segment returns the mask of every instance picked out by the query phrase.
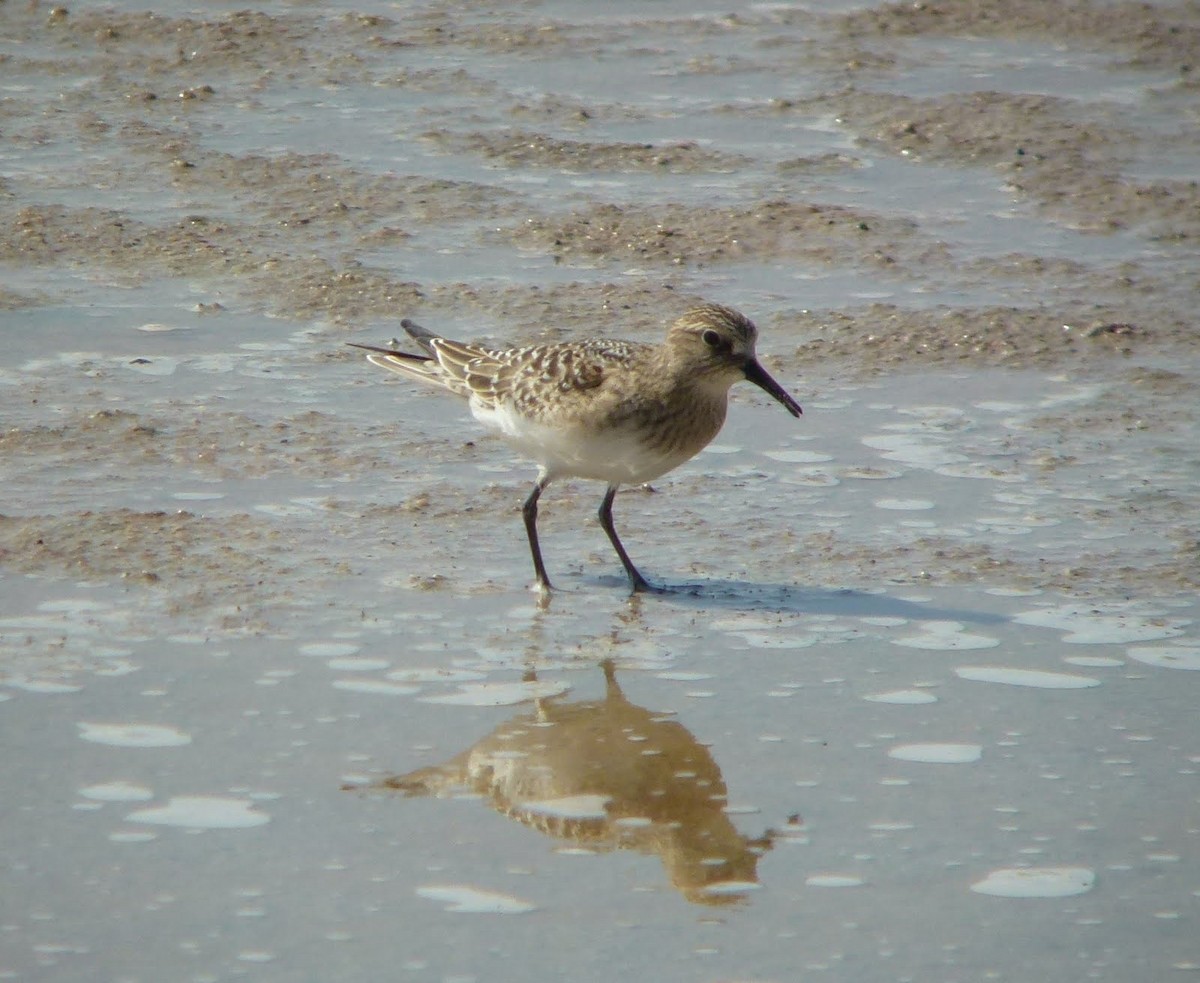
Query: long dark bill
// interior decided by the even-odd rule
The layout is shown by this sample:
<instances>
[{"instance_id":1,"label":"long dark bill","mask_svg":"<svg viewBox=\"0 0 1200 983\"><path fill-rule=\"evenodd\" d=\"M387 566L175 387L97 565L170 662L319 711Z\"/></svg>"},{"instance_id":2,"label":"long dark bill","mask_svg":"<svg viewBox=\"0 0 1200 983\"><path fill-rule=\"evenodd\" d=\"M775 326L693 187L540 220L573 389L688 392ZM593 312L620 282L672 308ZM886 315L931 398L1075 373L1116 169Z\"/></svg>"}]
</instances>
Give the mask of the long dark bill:
<instances>
[{"instance_id":1,"label":"long dark bill","mask_svg":"<svg viewBox=\"0 0 1200 983\"><path fill-rule=\"evenodd\" d=\"M802 408L796 401L762 366L756 359L751 359L745 367L745 376L747 380L758 386L770 395L787 409L795 417L802 416Z\"/></svg>"},{"instance_id":2,"label":"long dark bill","mask_svg":"<svg viewBox=\"0 0 1200 983\"><path fill-rule=\"evenodd\" d=\"M349 342L345 342L346 345L357 348L386 355L391 355L418 361L427 362L432 360L429 357L406 352L393 348L387 348L376 346Z\"/></svg>"}]
</instances>

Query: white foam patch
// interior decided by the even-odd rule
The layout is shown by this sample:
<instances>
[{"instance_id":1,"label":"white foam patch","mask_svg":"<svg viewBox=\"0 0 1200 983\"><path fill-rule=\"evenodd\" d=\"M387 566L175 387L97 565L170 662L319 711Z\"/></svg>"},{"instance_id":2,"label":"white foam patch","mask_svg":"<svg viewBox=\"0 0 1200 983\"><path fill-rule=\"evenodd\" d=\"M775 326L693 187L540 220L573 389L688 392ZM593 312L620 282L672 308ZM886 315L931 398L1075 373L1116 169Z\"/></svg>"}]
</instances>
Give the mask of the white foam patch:
<instances>
[{"instance_id":1,"label":"white foam patch","mask_svg":"<svg viewBox=\"0 0 1200 983\"><path fill-rule=\"evenodd\" d=\"M830 455L816 452L796 450L763 451L765 457L785 463L802 463L807 464L826 463L835 459Z\"/></svg>"},{"instance_id":2,"label":"white foam patch","mask_svg":"<svg viewBox=\"0 0 1200 983\"><path fill-rule=\"evenodd\" d=\"M270 822L270 815L254 810L254 803L248 800L211 796L182 796L171 798L165 806L136 810L126 817L127 821L143 824L202 829L228 829L257 827Z\"/></svg>"},{"instance_id":3,"label":"white foam patch","mask_svg":"<svg viewBox=\"0 0 1200 983\"><path fill-rule=\"evenodd\" d=\"M464 686L456 693L420 697L421 702L446 705L481 706L506 706L561 695L570 689L569 684L562 682L540 681L509 683L485 683Z\"/></svg>"},{"instance_id":4,"label":"white foam patch","mask_svg":"<svg viewBox=\"0 0 1200 983\"><path fill-rule=\"evenodd\" d=\"M177 492L172 494L172 498L179 501L196 501L194 502L219 500L226 497L224 493L216 492Z\"/></svg>"},{"instance_id":5,"label":"white foam patch","mask_svg":"<svg viewBox=\"0 0 1200 983\"><path fill-rule=\"evenodd\" d=\"M485 890L467 885L434 885L419 886L415 893L420 897L445 904L445 910L456 913L493 914L520 914L536 910L536 906L513 896Z\"/></svg>"},{"instance_id":6,"label":"white foam patch","mask_svg":"<svg viewBox=\"0 0 1200 983\"><path fill-rule=\"evenodd\" d=\"M79 692L83 687L77 685L48 680L39 680L17 677L5 681L4 685L27 692L46 695L50 695Z\"/></svg>"},{"instance_id":7,"label":"white foam patch","mask_svg":"<svg viewBox=\"0 0 1200 983\"><path fill-rule=\"evenodd\" d=\"M1091 890L1095 882L1095 874L1091 869L1079 867L1048 867L1044 868L1006 868L994 870L983 879L971 885L971 890L977 893L999 897L1016 898L1060 898L1082 894Z\"/></svg>"},{"instance_id":8,"label":"white foam patch","mask_svg":"<svg viewBox=\"0 0 1200 983\"><path fill-rule=\"evenodd\" d=\"M987 462L969 462L952 464L936 467L934 470L937 474L948 477L997 481L1003 483L1023 483L1029 480L1027 475L1014 470L1003 471L993 463Z\"/></svg>"},{"instance_id":9,"label":"white foam patch","mask_svg":"<svg viewBox=\"0 0 1200 983\"><path fill-rule=\"evenodd\" d=\"M982 756L982 746L975 744L940 743L914 743L895 746L888 751L888 756L894 759L915 762L948 764L977 762Z\"/></svg>"},{"instance_id":10,"label":"white foam patch","mask_svg":"<svg viewBox=\"0 0 1200 983\"><path fill-rule=\"evenodd\" d=\"M761 886L758 882L750 881L729 880L725 881L715 882L705 885L702 889L703 894L716 897L722 897L739 896L752 891L760 890Z\"/></svg>"},{"instance_id":11,"label":"white foam patch","mask_svg":"<svg viewBox=\"0 0 1200 983\"><path fill-rule=\"evenodd\" d=\"M810 887L831 888L861 887L865 883L862 878L850 875L828 874L810 875L805 881L805 885Z\"/></svg>"},{"instance_id":12,"label":"white foam patch","mask_svg":"<svg viewBox=\"0 0 1200 983\"><path fill-rule=\"evenodd\" d=\"M1073 674L1020 669L1000 666L967 666L955 668L956 675L963 679L975 681L997 683L1016 686L1050 689L1079 689L1100 686L1100 680L1090 677Z\"/></svg>"},{"instance_id":13,"label":"white foam patch","mask_svg":"<svg viewBox=\"0 0 1200 983\"><path fill-rule=\"evenodd\" d=\"M709 673L678 670L672 670L655 673L657 678L669 681L692 682L713 678L713 674Z\"/></svg>"},{"instance_id":14,"label":"white foam patch","mask_svg":"<svg viewBox=\"0 0 1200 983\"><path fill-rule=\"evenodd\" d=\"M343 691L367 694L390 696L406 696L419 692L419 686L381 680L348 678L334 680L331 685L336 689Z\"/></svg>"},{"instance_id":15,"label":"white foam patch","mask_svg":"<svg viewBox=\"0 0 1200 983\"><path fill-rule=\"evenodd\" d=\"M486 679L486 674L480 671L436 668L411 668L390 671L386 675L390 679L402 682L417 683L444 682L465 682Z\"/></svg>"},{"instance_id":16,"label":"white foam patch","mask_svg":"<svg viewBox=\"0 0 1200 983\"><path fill-rule=\"evenodd\" d=\"M762 810L757 806L750 804L730 804L720 810L727 815L758 815Z\"/></svg>"},{"instance_id":17,"label":"white foam patch","mask_svg":"<svg viewBox=\"0 0 1200 983\"><path fill-rule=\"evenodd\" d=\"M108 841L115 843L138 843L149 842L157 839L159 834L146 830L119 830L113 832L108 835Z\"/></svg>"},{"instance_id":18,"label":"white foam patch","mask_svg":"<svg viewBox=\"0 0 1200 983\"><path fill-rule=\"evenodd\" d=\"M180 746L190 744L192 739L190 735L178 728L162 725L128 723L116 724L107 724L79 722L80 737L89 742L119 747L131 747L150 748Z\"/></svg>"},{"instance_id":19,"label":"white foam patch","mask_svg":"<svg viewBox=\"0 0 1200 983\"><path fill-rule=\"evenodd\" d=\"M748 612L744 613L740 612L729 616L713 620L708 627L714 629L724 631L748 631L752 630L771 631L778 631L785 624L778 615L771 615Z\"/></svg>"},{"instance_id":20,"label":"white foam patch","mask_svg":"<svg viewBox=\"0 0 1200 983\"><path fill-rule=\"evenodd\" d=\"M805 487L833 487L841 483L837 478L824 472L813 470L799 470L793 474L780 476L779 481L784 484Z\"/></svg>"},{"instance_id":21,"label":"white foam patch","mask_svg":"<svg viewBox=\"0 0 1200 983\"><path fill-rule=\"evenodd\" d=\"M1068 605L1021 612L1012 617L1014 622L1025 625L1055 629L1066 632L1063 641L1076 644L1127 644L1133 642L1164 639L1180 635L1187 621L1137 615L1109 615L1097 614L1092 607Z\"/></svg>"},{"instance_id":22,"label":"white foam patch","mask_svg":"<svg viewBox=\"0 0 1200 983\"><path fill-rule=\"evenodd\" d=\"M1129 657L1144 664L1165 668L1185 670L1200 670L1200 647L1192 646L1134 646L1127 649Z\"/></svg>"},{"instance_id":23,"label":"white foam patch","mask_svg":"<svg viewBox=\"0 0 1200 983\"><path fill-rule=\"evenodd\" d=\"M902 511L915 511L928 510L934 508L934 502L923 499L882 498L875 501L874 506L879 509Z\"/></svg>"},{"instance_id":24,"label":"white foam patch","mask_svg":"<svg viewBox=\"0 0 1200 983\"><path fill-rule=\"evenodd\" d=\"M109 610L112 606L105 602L86 599L61 599L41 602L36 609L43 612L56 613L85 614Z\"/></svg>"},{"instance_id":25,"label":"white foam patch","mask_svg":"<svg viewBox=\"0 0 1200 983\"><path fill-rule=\"evenodd\" d=\"M1095 668L1110 668L1119 667L1125 664L1123 660L1116 658L1096 656L1070 656L1064 658L1063 661L1069 664L1082 667Z\"/></svg>"},{"instance_id":26,"label":"white foam patch","mask_svg":"<svg viewBox=\"0 0 1200 983\"><path fill-rule=\"evenodd\" d=\"M924 690L914 689L903 689L865 695L863 699L868 701L880 703L902 705L917 705L937 702L938 698L934 695Z\"/></svg>"},{"instance_id":27,"label":"white foam patch","mask_svg":"<svg viewBox=\"0 0 1200 983\"><path fill-rule=\"evenodd\" d=\"M520 804L520 811L558 818L571 819L604 819L608 816L605 807L610 800L611 796L583 794L550 799L527 801Z\"/></svg>"},{"instance_id":28,"label":"white foam patch","mask_svg":"<svg viewBox=\"0 0 1200 983\"><path fill-rule=\"evenodd\" d=\"M915 466L930 468L963 462L967 462L969 458L944 446L945 438L937 438L936 443L928 437L905 434L888 434L886 435L871 435L860 439L864 445L881 451L884 458Z\"/></svg>"},{"instance_id":29,"label":"white foam patch","mask_svg":"<svg viewBox=\"0 0 1200 983\"><path fill-rule=\"evenodd\" d=\"M361 650L360 646L352 643L338 642L312 642L301 645L298 650L302 655L315 657L332 658L337 658L355 655Z\"/></svg>"},{"instance_id":30,"label":"white foam patch","mask_svg":"<svg viewBox=\"0 0 1200 983\"><path fill-rule=\"evenodd\" d=\"M990 412L1003 413L1014 413L1019 411L1025 409L1026 404L1012 402L998 401L982 401L977 403L973 404L976 408Z\"/></svg>"},{"instance_id":31,"label":"white foam patch","mask_svg":"<svg viewBox=\"0 0 1200 983\"><path fill-rule=\"evenodd\" d=\"M389 660L374 658L349 656L331 659L327 664L329 668L338 671L361 672L386 669L390 664Z\"/></svg>"},{"instance_id":32,"label":"white foam patch","mask_svg":"<svg viewBox=\"0 0 1200 983\"><path fill-rule=\"evenodd\" d=\"M152 790L144 786L121 781L115 781L85 787L78 790L79 795L90 800L104 802L120 802L147 801L153 798Z\"/></svg>"},{"instance_id":33,"label":"white foam patch","mask_svg":"<svg viewBox=\"0 0 1200 983\"><path fill-rule=\"evenodd\" d=\"M840 473L844 478L859 480L889 480L901 477L903 471L879 468L851 466L843 469Z\"/></svg>"},{"instance_id":34,"label":"white foam patch","mask_svg":"<svg viewBox=\"0 0 1200 983\"><path fill-rule=\"evenodd\" d=\"M966 650L991 648L999 645L999 639L989 636L972 634L965 631L961 623L949 621L932 621L924 624L919 634L892 640L893 644L913 648L936 650Z\"/></svg>"},{"instance_id":35,"label":"white foam patch","mask_svg":"<svg viewBox=\"0 0 1200 983\"><path fill-rule=\"evenodd\" d=\"M812 646L819 640L813 635L807 635L789 634L785 632L751 632L744 631L730 633L752 647L766 649L797 649Z\"/></svg>"}]
</instances>

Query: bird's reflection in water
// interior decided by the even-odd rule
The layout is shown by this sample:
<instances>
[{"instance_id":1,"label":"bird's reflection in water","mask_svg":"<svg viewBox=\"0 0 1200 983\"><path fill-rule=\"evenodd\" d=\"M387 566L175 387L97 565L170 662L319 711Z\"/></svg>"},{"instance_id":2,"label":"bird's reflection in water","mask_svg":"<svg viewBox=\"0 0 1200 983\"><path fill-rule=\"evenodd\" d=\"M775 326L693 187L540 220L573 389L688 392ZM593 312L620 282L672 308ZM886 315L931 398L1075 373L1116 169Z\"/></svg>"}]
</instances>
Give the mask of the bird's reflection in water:
<instances>
[{"instance_id":1,"label":"bird's reflection in water","mask_svg":"<svg viewBox=\"0 0 1200 983\"><path fill-rule=\"evenodd\" d=\"M628 849L660 856L672 883L691 902L725 905L741 899L757 882L757 859L772 845L773 830L753 839L738 832L725 811L728 789L710 752L678 720L630 703L621 691L611 662L605 662L606 692L603 700L567 702L555 697L539 701L534 711L517 716L448 762L376 781L368 789L397 791L407 795L443 795L466 790L482 795L497 811L576 847L598 851Z\"/></svg>"}]
</instances>

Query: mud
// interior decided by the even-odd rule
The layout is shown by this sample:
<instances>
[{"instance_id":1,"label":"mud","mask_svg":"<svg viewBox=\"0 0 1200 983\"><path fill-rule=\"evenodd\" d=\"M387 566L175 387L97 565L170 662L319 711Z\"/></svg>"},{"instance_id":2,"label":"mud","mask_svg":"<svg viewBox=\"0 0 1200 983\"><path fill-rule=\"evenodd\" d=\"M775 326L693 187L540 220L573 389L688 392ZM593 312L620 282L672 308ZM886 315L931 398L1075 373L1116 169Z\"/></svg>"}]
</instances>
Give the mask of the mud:
<instances>
[{"instance_id":1,"label":"mud","mask_svg":"<svg viewBox=\"0 0 1200 983\"><path fill-rule=\"evenodd\" d=\"M754 263L857 272L865 278L1000 286L1019 304L846 303L808 310L782 303L760 315L777 371L816 379L969 366L1056 369L1118 379L1136 364L1144 387L1187 391L1196 366L1174 362L1194 340L1195 245L1200 224L1195 180L1149 180L1131 175L1132 149L1194 150L1184 130L1148 125L1117 103L1032 93L977 91L923 98L886 91L912 64L887 55L890 38L1081 40L1137 66L1177 73L1152 96L1164 113L1187 105L1200 28L1190 8L1073 4L1051 16L1034 3L884 7L808 20L784 9L670 22L681 43L732 39L733 47L682 62L678 76L740 75L766 64L781 69L823 37L824 66L849 83L827 93L798 97L762 91L724 111L779 124L791 118L830 114L859 147L855 151L757 161L732 147L666 139L641 143L585 135L604 122L628 125L654 117L636 104L553 95L516 96L464 69L393 65L393 52L531 51L567 59L587 50L645 57L626 24L583 27L540 17L519 26L462 21L433 6L408 19L355 13L324 20L307 13L238 12L202 17L22 6L8 10L6 64L15 79L49 79L47 89L17 87L6 100L10 146L36 157L39 147L75 143L93 157L43 174L4 201L0 263L42 270L37 289L6 287L3 306L13 312L59 302L53 271L76 270L128 285L186 276L200 289L196 309L219 319L229 305L327 326L329 358L353 358L337 346L340 329L390 321L409 310L482 321L483 333L512 340L553 340L589 331L652 338L661 328L661 313L700 300L696 273ZM650 202L556 200L511 183L362 168L335 152L246 153L218 150L222 108L256 111L282 72L293 85L338 89L355 83L492 101L500 110L499 126L479 130L470 117L417 135L434 160L472 159L506 173L648 174L662 181ZM385 465L378 454L348 456L333 449L340 438L319 413L274 424L235 414L209 420L136 419L124 410L12 430L3 438L10 464L39 457L48 468L72 455L108 455L138 466L186 466L210 477L259 476L285 468L300 478ZM805 183L859 172L868 155L883 153L913 162L983 168L1018 201L1028 199L1045 217L1097 237L1131 229L1154 253L1099 262L1022 250L967 257L917 218L824 199ZM447 233L477 249L514 249L593 274L576 282L515 284L406 276L404 255ZM715 204L670 200L673 179L746 173L758 200ZM1155 399L1137 412L1140 427L1195 425L1184 403ZM88 186L131 205L86 204ZM572 127L570 140L528 127L539 123ZM1165 363L1177 376L1153 375ZM1109 416L1091 415L1093 431Z\"/></svg>"}]
</instances>

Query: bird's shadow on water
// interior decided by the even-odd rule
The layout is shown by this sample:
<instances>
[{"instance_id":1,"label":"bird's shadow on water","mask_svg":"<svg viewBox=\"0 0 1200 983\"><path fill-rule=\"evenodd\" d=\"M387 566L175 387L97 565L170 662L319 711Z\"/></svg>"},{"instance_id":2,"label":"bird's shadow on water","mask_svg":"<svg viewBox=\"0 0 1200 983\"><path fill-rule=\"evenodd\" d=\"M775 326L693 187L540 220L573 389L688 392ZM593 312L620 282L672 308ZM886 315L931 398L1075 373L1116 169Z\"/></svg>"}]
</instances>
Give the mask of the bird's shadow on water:
<instances>
[{"instance_id":1,"label":"bird's shadow on water","mask_svg":"<svg viewBox=\"0 0 1200 983\"><path fill-rule=\"evenodd\" d=\"M1010 621L1006 616L975 609L942 607L896 597L883 592L838 588L808 587L782 583L754 583L716 579L684 582L657 582L659 591L631 595L645 605L657 603L698 610L763 611L782 613L841 616L859 618L899 618L928 621L958 621L979 624L996 624ZM627 586L627 581L601 577L600 583L607 587L609 583Z\"/></svg>"}]
</instances>

